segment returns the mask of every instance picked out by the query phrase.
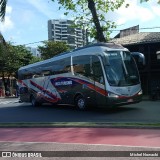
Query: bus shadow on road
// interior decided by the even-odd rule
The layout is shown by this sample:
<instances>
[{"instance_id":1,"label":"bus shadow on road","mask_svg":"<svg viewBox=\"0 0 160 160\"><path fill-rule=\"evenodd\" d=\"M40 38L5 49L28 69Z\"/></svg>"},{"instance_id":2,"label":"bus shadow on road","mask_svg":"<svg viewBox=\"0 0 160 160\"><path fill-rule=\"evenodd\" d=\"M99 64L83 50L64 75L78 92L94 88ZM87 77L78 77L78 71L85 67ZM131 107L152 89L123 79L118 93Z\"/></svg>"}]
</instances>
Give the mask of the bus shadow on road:
<instances>
[{"instance_id":1,"label":"bus shadow on road","mask_svg":"<svg viewBox=\"0 0 160 160\"><path fill-rule=\"evenodd\" d=\"M105 107L88 107L88 108L84 110L80 110L75 107L77 106L71 105L61 104L57 104L43 103L45 104L35 107L32 108L39 109L56 110L60 111L64 112L63 111L69 112L84 113L82 114L87 113L91 113L89 114L93 113L106 114L114 114L124 112L128 112L139 111L142 109L135 106L126 105L122 106L109 107L103 108ZM30 103L26 103L31 107Z\"/></svg>"},{"instance_id":2,"label":"bus shadow on road","mask_svg":"<svg viewBox=\"0 0 160 160\"><path fill-rule=\"evenodd\" d=\"M138 106L134 105L128 105L112 108L89 108L88 110L82 111L78 110L75 106L67 105L58 105L44 104L41 106L34 107L29 103L21 103L20 105L16 105L10 104L0 108L0 121L3 122L35 122L33 123L40 122L92 122L119 122L121 121L126 122L130 121L134 122L141 121L149 121L149 118L150 112L148 112ZM157 120L156 116L152 117L150 116L150 121Z\"/></svg>"},{"instance_id":3,"label":"bus shadow on road","mask_svg":"<svg viewBox=\"0 0 160 160\"><path fill-rule=\"evenodd\" d=\"M117 107L105 108L95 108L97 107L93 108L90 108L89 111L97 112L101 113L105 113L106 115L106 113L111 114L123 112L127 112L139 110L138 108L126 106L121 106Z\"/></svg>"},{"instance_id":4,"label":"bus shadow on road","mask_svg":"<svg viewBox=\"0 0 160 160\"><path fill-rule=\"evenodd\" d=\"M95 107L89 107L85 110L81 110L77 109L74 105L57 105L45 104L39 107L43 108L44 107L50 109L48 108L52 109L51 108L53 109L65 111L72 112L87 113L91 113L89 114L93 113L106 114L114 114L122 112L130 112L140 110L140 108L133 107L125 105L126 106L107 107L109 108Z\"/></svg>"}]
</instances>

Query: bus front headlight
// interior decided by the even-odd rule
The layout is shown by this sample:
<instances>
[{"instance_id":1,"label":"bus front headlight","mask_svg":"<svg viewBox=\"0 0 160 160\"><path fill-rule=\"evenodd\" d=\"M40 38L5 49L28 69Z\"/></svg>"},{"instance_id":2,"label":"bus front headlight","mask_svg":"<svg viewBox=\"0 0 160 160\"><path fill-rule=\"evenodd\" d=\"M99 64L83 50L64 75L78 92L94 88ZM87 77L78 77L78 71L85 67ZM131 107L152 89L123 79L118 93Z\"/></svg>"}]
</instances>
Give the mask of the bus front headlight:
<instances>
[{"instance_id":1,"label":"bus front headlight","mask_svg":"<svg viewBox=\"0 0 160 160\"><path fill-rule=\"evenodd\" d=\"M139 93L138 91L138 95L142 95L143 94L142 89Z\"/></svg>"},{"instance_id":2,"label":"bus front headlight","mask_svg":"<svg viewBox=\"0 0 160 160\"><path fill-rule=\"evenodd\" d=\"M111 92L108 92L108 97L113 98L119 98L119 96Z\"/></svg>"}]
</instances>

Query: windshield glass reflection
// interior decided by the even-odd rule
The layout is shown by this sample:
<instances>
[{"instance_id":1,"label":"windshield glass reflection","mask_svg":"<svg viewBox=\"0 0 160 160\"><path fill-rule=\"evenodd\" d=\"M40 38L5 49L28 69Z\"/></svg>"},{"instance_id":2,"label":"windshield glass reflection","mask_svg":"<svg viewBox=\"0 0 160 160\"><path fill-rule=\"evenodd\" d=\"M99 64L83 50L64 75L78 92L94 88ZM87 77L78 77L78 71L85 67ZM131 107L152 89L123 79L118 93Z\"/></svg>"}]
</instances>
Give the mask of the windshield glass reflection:
<instances>
[{"instance_id":1,"label":"windshield glass reflection","mask_svg":"<svg viewBox=\"0 0 160 160\"><path fill-rule=\"evenodd\" d=\"M109 65L105 66L105 69L108 81L111 86L122 86L135 85L140 83L139 76L136 64L133 58L130 53L125 51L126 52L118 51L107 51L106 54L107 61L109 62Z\"/></svg>"}]
</instances>

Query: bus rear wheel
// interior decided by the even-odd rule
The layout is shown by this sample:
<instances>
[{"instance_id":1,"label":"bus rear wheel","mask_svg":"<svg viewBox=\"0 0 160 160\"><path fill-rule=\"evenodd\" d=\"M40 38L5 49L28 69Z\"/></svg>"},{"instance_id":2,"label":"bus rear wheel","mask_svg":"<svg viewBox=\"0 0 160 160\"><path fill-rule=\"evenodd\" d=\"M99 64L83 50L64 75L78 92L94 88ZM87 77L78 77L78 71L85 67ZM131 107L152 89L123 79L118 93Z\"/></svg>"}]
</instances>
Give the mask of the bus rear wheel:
<instances>
[{"instance_id":1,"label":"bus rear wheel","mask_svg":"<svg viewBox=\"0 0 160 160\"><path fill-rule=\"evenodd\" d=\"M40 105L36 100L34 96L32 96L31 99L31 103L33 107L36 107Z\"/></svg>"},{"instance_id":2,"label":"bus rear wheel","mask_svg":"<svg viewBox=\"0 0 160 160\"><path fill-rule=\"evenodd\" d=\"M87 106L86 108L86 101L84 97L80 95L77 97L76 97L75 101L76 107L80 110L86 110Z\"/></svg>"}]
</instances>

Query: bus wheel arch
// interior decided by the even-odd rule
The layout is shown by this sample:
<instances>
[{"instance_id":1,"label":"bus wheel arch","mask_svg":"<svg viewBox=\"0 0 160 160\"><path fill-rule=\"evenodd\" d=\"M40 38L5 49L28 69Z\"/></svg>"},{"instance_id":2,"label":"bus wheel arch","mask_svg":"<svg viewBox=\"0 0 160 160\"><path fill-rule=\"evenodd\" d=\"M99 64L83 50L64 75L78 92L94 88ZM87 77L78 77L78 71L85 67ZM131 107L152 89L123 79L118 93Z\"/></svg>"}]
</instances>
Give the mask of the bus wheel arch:
<instances>
[{"instance_id":1,"label":"bus wheel arch","mask_svg":"<svg viewBox=\"0 0 160 160\"><path fill-rule=\"evenodd\" d=\"M79 110L86 110L87 106L86 100L82 94L79 93L75 95L74 102L76 106Z\"/></svg>"}]
</instances>

